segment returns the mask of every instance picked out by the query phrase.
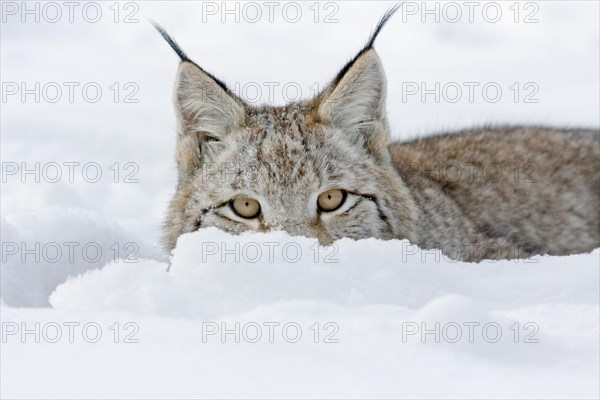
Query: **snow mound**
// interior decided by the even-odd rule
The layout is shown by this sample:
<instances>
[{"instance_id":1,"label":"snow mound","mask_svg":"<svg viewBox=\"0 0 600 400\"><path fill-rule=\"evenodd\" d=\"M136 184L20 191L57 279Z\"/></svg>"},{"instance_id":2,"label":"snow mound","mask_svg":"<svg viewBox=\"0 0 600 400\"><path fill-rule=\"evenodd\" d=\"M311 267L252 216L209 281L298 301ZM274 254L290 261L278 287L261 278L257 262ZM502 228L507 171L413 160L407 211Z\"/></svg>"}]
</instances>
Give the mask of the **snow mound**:
<instances>
[{"instance_id":1,"label":"snow mound","mask_svg":"<svg viewBox=\"0 0 600 400\"><path fill-rule=\"evenodd\" d=\"M172 256L170 265L151 260L142 260L138 263L126 263L121 260L111 262L101 270L94 270L60 285L49 299L54 308L68 310L127 310L135 313L188 316L206 318L247 311L266 304L300 300L308 300L350 306L389 304L418 309L439 296L459 294L490 308L511 308L543 303L566 302L597 303L598 283L598 269L589 267L596 264L600 251L566 257L539 257L523 260L488 261L477 264L453 261L436 250L422 250L406 241L367 239L361 240L341 239L329 248L319 246L315 239L288 236L285 232L251 233L233 236L212 227L181 236Z\"/></svg>"},{"instance_id":2,"label":"snow mound","mask_svg":"<svg viewBox=\"0 0 600 400\"><path fill-rule=\"evenodd\" d=\"M76 208L48 208L43 210L13 213L1 218L2 254L2 265L0 278L0 290L3 301L8 305L22 307L34 307L49 306L48 297L55 287L69 278L87 271L100 268L110 261L122 258L159 257L159 252L143 239L137 238L122 228L120 224L95 212Z\"/></svg>"},{"instance_id":3,"label":"snow mound","mask_svg":"<svg viewBox=\"0 0 600 400\"><path fill-rule=\"evenodd\" d=\"M567 257L538 257L526 260L468 263L451 261L437 251L423 251L405 241L340 240L331 248L319 247L314 239L290 236L281 232L244 234L236 237L213 228L181 236L169 263L145 258L134 264L114 259L101 269L87 271L59 285L49 299L54 309L19 309L2 305L3 336L2 363L11 367L2 369L2 397L13 397L102 398L289 398L293 397L460 398L598 398L599 340L598 304L600 251ZM19 375L35 375L37 385L17 385ZM57 329L62 333L57 343L48 341ZM75 324L72 343L65 327ZM31 343L37 326L41 343ZM100 331L97 342L88 338Z\"/></svg>"}]
</instances>

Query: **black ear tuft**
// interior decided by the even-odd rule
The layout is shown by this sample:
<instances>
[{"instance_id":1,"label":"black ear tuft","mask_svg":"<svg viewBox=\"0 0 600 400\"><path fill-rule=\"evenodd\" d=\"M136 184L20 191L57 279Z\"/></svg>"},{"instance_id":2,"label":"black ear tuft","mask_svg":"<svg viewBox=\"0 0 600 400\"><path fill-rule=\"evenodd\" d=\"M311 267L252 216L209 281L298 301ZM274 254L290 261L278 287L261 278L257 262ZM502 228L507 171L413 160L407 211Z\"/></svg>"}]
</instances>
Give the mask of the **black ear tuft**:
<instances>
[{"instance_id":1,"label":"black ear tuft","mask_svg":"<svg viewBox=\"0 0 600 400\"><path fill-rule=\"evenodd\" d=\"M374 42L384 26L388 21L395 13L402 4L398 3L389 9L388 9L381 19L372 33L367 43L362 51L363 52L369 49L373 48Z\"/></svg>"},{"instance_id":2,"label":"black ear tuft","mask_svg":"<svg viewBox=\"0 0 600 400\"><path fill-rule=\"evenodd\" d=\"M401 4L397 2L394 6L387 10L380 20L371 34L367 42L363 48L358 52L356 56L345 65L338 73L333 81L334 85L337 84L356 61L362 55L369 50L373 48L375 40L381 31L384 26L395 13L397 11Z\"/></svg>"},{"instance_id":3,"label":"black ear tuft","mask_svg":"<svg viewBox=\"0 0 600 400\"><path fill-rule=\"evenodd\" d=\"M191 61L183 50L179 46L176 42L164 29L161 25L154 21L150 21L154 27L161 35L170 46L176 53L180 58L182 62L187 61Z\"/></svg>"},{"instance_id":4,"label":"black ear tuft","mask_svg":"<svg viewBox=\"0 0 600 400\"><path fill-rule=\"evenodd\" d=\"M228 94L232 96L237 98L230 89L226 86L224 82L217 78L213 75L206 71L197 64L190 59L187 55L179 46L175 40L165 31L163 27L154 21L150 21L154 27L180 58L182 62L188 62L194 65L211 78Z\"/></svg>"}]
</instances>

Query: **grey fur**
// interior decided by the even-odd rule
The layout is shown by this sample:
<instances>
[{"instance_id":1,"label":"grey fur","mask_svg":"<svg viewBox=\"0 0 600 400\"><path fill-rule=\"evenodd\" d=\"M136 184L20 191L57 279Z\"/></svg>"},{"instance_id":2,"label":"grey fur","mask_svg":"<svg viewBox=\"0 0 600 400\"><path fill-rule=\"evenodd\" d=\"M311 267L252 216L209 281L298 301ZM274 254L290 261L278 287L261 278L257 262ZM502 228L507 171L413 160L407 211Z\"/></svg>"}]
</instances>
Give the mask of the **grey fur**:
<instances>
[{"instance_id":1,"label":"grey fur","mask_svg":"<svg viewBox=\"0 0 600 400\"><path fill-rule=\"evenodd\" d=\"M391 144L386 112L386 79L380 59L371 46L361 51L317 98L280 107L253 107L235 96L219 81L185 57L179 68L174 96L178 127L177 152L179 180L164 227L166 249L171 250L180 234L212 225L229 232L283 230L292 234L318 238L323 245L343 237L356 238L407 239L423 248L439 248L450 257L470 261L485 259L520 258L536 254L569 254L589 251L600 246L600 132L596 130L574 130L537 127L490 127L430 137L409 142ZM236 216L228 202L237 196L247 196L258 200L263 211L259 218L248 220ZM347 200L339 210L329 213L319 212L316 197L328 189L342 189L348 192Z\"/></svg>"}]
</instances>

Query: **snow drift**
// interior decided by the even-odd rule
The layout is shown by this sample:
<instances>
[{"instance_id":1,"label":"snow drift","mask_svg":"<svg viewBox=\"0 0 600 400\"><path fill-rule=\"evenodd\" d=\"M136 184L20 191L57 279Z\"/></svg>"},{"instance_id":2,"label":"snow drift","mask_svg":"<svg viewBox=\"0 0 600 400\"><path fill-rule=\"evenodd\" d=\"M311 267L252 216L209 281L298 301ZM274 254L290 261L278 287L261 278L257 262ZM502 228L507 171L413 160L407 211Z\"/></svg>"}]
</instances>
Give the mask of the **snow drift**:
<instances>
[{"instance_id":1,"label":"snow drift","mask_svg":"<svg viewBox=\"0 0 600 400\"><path fill-rule=\"evenodd\" d=\"M536 257L528 260L490 261L477 264L450 261L438 251L423 251L405 241L341 240L329 248L319 247L314 239L293 237L281 232L233 236L212 228L181 236L169 262L147 259L125 264L121 259L69 279L49 296L53 309L19 309L2 306L3 337L2 368L3 397L46 397L49 393L60 398L103 397L358 397L594 397L598 395L598 304L600 251L567 257ZM17 376L36 376L37 385L20 385Z\"/></svg>"}]
</instances>

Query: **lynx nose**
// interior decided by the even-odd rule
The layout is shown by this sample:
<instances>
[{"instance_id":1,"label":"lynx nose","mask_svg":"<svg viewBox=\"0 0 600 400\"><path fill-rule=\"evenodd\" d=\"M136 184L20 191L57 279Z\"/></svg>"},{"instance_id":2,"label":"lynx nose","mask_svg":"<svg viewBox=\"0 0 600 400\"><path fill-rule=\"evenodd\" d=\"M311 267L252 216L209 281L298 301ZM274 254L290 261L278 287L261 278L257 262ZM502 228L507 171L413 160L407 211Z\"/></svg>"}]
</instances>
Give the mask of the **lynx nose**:
<instances>
[{"instance_id":1,"label":"lynx nose","mask_svg":"<svg viewBox=\"0 0 600 400\"><path fill-rule=\"evenodd\" d=\"M282 230L293 236L302 236L310 238L316 238L321 245L328 245L333 242L333 238L323 228L319 229L315 224L310 221L286 221L273 226L272 230Z\"/></svg>"},{"instance_id":2,"label":"lynx nose","mask_svg":"<svg viewBox=\"0 0 600 400\"><path fill-rule=\"evenodd\" d=\"M284 231L288 233L293 236L297 236L316 237L308 222L296 218L292 219L288 218L274 218L272 219L264 221L264 226L266 231L274 231L279 230Z\"/></svg>"},{"instance_id":3,"label":"lynx nose","mask_svg":"<svg viewBox=\"0 0 600 400\"><path fill-rule=\"evenodd\" d=\"M307 223L299 222L291 222L287 221L289 222L284 223L281 228L288 233L293 236L297 236L316 237L315 233L313 231Z\"/></svg>"}]
</instances>

